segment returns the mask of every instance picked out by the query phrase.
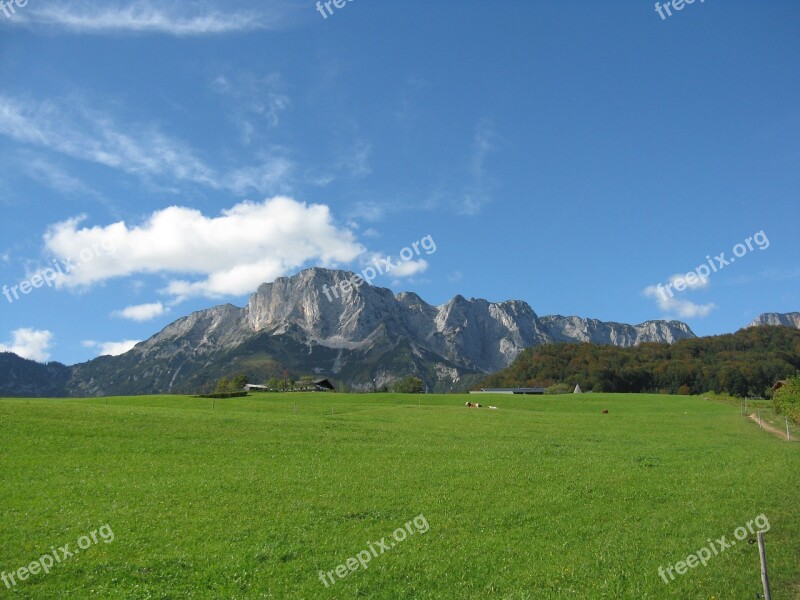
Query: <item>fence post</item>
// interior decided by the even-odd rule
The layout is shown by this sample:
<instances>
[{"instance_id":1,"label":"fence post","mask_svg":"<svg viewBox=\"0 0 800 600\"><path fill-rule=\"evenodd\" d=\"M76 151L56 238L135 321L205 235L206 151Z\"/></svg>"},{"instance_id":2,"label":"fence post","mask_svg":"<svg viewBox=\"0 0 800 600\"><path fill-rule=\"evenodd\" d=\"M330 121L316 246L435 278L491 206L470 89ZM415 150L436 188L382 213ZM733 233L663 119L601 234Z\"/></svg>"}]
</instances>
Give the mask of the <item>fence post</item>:
<instances>
[{"instance_id":1,"label":"fence post","mask_svg":"<svg viewBox=\"0 0 800 600\"><path fill-rule=\"evenodd\" d=\"M760 560L761 564L761 576L764 594L764 598L767 600L771 600L771 593L770 593L768 576L764 538L764 532L760 531L757 533Z\"/></svg>"},{"instance_id":2,"label":"fence post","mask_svg":"<svg viewBox=\"0 0 800 600\"><path fill-rule=\"evenodd\" d=\"M760 414L760 409L757 410L757 411L760 428L763 428L763 426Z\"/></svg>"},{"instance_id":3,"label":"fence post","mask_svg":"<svg viewBox=\"0 0 800 600\"><path fill-rule=\"evenodd\" d=\"M787 441L791 441L790 429L789 427L788 416L785 417L786 427L787 437Z\"/></svg>"}]
</instances>

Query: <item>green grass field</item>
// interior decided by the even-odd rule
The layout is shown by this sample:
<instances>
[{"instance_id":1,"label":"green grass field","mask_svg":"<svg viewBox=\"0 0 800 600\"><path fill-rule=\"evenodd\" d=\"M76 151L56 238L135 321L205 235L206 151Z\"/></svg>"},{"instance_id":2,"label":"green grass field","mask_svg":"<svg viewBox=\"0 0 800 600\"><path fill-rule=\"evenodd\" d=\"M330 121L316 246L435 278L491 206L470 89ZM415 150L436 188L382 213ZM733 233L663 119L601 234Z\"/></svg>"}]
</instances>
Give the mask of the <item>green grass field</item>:
<instances>
[{"instance_id":1,"label":"green grass field","mask_svg":"<svg viewBox=\"0 0 800 600\"><path fill-rule=\"evenodd\" d=\"M175 396L73 400L0 400L0 572L13 573L55 549L109 525L114 542L99 540L70 558L9 588L0 583L0 597L21 598L572 598L754 599L761 589L757 546L741 541L666 585L658 573L724 535L734 540L734 530L764 513L771 527L766 536L773 600L800 599L800 446L764 432L732 405L689 397L606 395L535 397L481 396L481 403L499 406L499 411L465 409L466 396L278 394L213 401ZM368 562L326 588L318 573L333 570L421 514L428 526Z\"/></svg>"}]
</instances>

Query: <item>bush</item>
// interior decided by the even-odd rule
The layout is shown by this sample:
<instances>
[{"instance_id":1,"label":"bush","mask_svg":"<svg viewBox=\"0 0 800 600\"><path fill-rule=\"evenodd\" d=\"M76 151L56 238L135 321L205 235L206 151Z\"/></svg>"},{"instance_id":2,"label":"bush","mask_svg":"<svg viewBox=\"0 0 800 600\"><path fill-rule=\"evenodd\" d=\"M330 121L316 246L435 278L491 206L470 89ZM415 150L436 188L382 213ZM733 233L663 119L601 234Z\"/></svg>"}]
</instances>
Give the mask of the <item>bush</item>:
<instances>
[{"instance_id":1,"label":"bush","mask_svg":"<svg viewBox=\"0 0 800 600\"><path fill-rule=\"evenodd\" d=\"M787 384L782 387L774 393L773 400L773 406L776 413L786 415L794 422L800 424L800 376L796 376L787 380Z\"/></svg>"},{"instance_id":2,"label":"bush","mask_svg":"<svg viewBox=\"0 0 800 600\"><path fill-rule=\"evenodd\" d=\"M573 393L575 386L570 384L562 383L558 383L547 388L546 393L549 394L564 394Z\"/></svg>"},{"instance_id":3,"label":"bush","mask_svg":"<svg viewBox=\"0 0 800 600\"><path fill-rule=\"evenodd\" d=\"M413 376L408 376L402 380L394 382L392 386L392 391L395 393L409 393L407 394L422 393L424 390L424 383L420 378Z\"/></svg>"},{"instance_id":4,"label":"bush","mask_svg":"<svg viewBox=\"0 0 800 600\"><path fill-rule=\"evenodd\" d=\"M248 382L248 378L245 374L241 374L231 379L224 377L217 382L214 394L221 394L237 392L241 392Z\"/></svg>"},{"instance_id":5,"label":"bush","mask_svg":"<svg viewBox=\"0 0 800 600\"><path fill-rule=\"evenodd\" d=\"M244 397L249 395L245 390L240 392L232 392L205 394L199 395L195 397L202 398L213 398L220 399L238 397Z\"/></svg>"}]
</instances>

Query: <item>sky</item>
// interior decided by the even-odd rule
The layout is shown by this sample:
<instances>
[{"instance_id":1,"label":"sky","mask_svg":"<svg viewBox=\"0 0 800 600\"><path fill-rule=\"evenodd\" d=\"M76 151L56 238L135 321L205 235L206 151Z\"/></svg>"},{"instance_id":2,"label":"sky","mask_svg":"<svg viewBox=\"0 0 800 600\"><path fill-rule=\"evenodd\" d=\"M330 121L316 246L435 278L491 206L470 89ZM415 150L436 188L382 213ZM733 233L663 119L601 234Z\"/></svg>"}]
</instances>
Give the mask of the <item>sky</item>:
<instances>
[{"instance_id":1,"label":"sky","mask_svg":"<svg viewBox=\"0 0 800 600\"><path fill-rule=\"evenodd\" d=\"M800 311L800 2L708 0L655 8L650 0L548 2L529 0L345 1L318 5L309 0L208 1L13 0L0 8L0 347L37 361L82 362L103 354L119 354L184 315L222 303L243 305L260 284L314 266L358 270L387 257L395 266L371 284L417 293L431 304L443 304L457 294L496 301L523 299L540 315L560 314L635 324L654 319L682 319L700 336L737 331L761 313Z\"/></svg>"}]
</instances>

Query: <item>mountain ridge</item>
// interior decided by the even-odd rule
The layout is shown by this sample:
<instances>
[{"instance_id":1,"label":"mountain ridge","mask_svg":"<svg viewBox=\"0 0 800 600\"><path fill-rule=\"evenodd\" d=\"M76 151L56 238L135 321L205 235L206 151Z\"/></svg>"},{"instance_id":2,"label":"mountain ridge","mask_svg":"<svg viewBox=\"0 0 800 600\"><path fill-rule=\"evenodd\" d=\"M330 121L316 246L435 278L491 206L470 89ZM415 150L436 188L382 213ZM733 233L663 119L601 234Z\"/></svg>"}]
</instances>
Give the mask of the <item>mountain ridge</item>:
<instances>
[{"instance_id":1,"label":"mountain ridge","mask_svg":"<svg viewBox=\"0 0 800 600\"><path fill-rule=\"evenodd\" d=\"M312 373L330 377L356 390L375 389L409 373L422 377L430 389L446 391L466 385L465 380L506 368L525 348L562 341L579 341L628 347L645 342L671 342L697 336L681 321L649 321L634 325L555 315L539 317L526 301L514 300L495 302L458 295L440 306L431 305L413 292L392 293L391 289L363 284L353 285L356 275L348 271L311 268L261 285L242 308L226 303L179 318L123 355L101 357L71 367L64 395L90 396L141 393L195 392L208 387L214 380L234 372L244 371L254 380L289 372L296 375Z\"/></svg>"}]
</instances>

